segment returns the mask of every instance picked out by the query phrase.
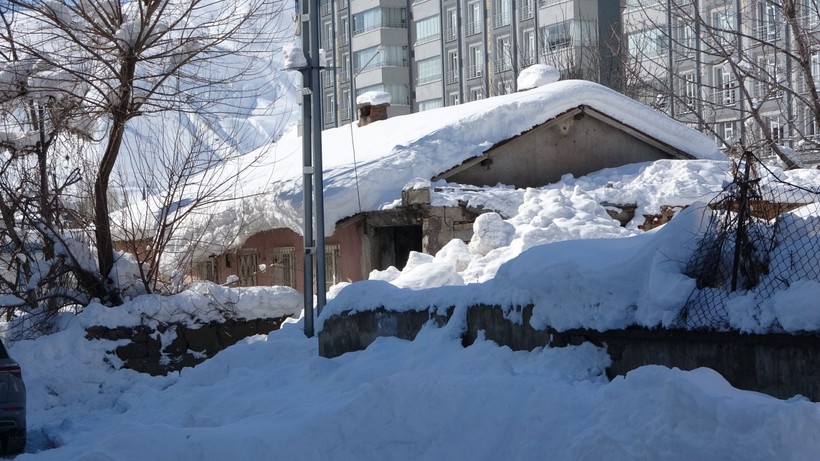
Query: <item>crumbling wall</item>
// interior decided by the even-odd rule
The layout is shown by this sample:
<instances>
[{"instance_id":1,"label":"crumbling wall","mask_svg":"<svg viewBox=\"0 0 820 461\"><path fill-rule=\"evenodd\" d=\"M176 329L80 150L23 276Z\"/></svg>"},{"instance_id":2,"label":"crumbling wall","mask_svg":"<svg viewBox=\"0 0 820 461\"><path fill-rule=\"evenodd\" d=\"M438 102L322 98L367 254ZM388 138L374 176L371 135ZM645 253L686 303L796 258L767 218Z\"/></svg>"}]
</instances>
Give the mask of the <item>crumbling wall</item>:
<instances>
[{"instance_id":1,"label":"crumbling wall","mask_svg":"<svg viewBox=\"0 0 820 461\"><path fill-rule=\"evenodd\" d=\"M161 324L155 328L143 325L132 327L115 327L93 326L86 329L86 339L93 340L128 341L111 351L122 361L122 367L153 375L165 375L171 372L194 366L215 355L220 351L247 337L260 334L267 334L280 327L287 317L247 320L239 319L232 319L200 325L194 328L179 323L169 324Z\"/></svg>"},{"instance_id":2,"label":"crumbling wall","mask_svg":"<svg viewBox=\"0 0 820 461\"><path fill-rule=\"evenodd\" d=\"M515 307L517 321L510 320L500 306L479 305L468 308L463 343L467 347L480 336L515 350L531 350L537 347L561 347L589 342L606 348L612 360L606 374L611 378L642 366L652 364L689 370L707 366L719 373L736 388L766 393L779 398L789 398L798 394L820 402L820 335L748 334L732 332L650 329L639 327L609 331L575 330L560 332L552 329L538 330L531 326L532 306ZM392 336L412 340L423 326L432 318L438 326L446 324L452 314L452 309L445 317L426 311L394 312L381 308L376 310L342 314L326 319L318 336L320 356L335 357L347 352L363 350L380 336Z\"/></svg>"}]
</instances>

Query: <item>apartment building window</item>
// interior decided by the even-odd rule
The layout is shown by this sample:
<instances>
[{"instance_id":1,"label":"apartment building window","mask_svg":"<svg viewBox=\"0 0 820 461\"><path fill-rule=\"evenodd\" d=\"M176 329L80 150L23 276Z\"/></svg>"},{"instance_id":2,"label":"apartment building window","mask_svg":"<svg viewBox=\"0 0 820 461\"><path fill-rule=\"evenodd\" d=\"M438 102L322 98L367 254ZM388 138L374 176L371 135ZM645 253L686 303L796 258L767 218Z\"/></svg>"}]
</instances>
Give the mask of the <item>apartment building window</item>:
<instances>
[{"instance_id":1,"label":"apartment building window","mask_svg":"<svg viewBox=\"0 0 820 461\"><path fill-rule=\"evenodd\" d=\"M779 24L781 20L781 8L779 1L769 0L762 0L758 2L757 15L757 28L758 38L763 41L773 41L777 40Z\"/></svg>"},{"instance_id":2,"label":"apartment building window","mask_svg":"<svg viewBox=\"0 0 820 461\"><path fill-rule=\"evenodd\" d=\"M780 144L784 139L784 127L782 122L779 116L766 116L766 122L768 130L768 134L771 138L772 141L776 144Z\"/></svg>"},{"instance_id":3,"label":"apartment building window","mask_svg":"<svg viewBox=\"0 0 820 461\"><path fill-rule=\"evenodd\" d=\"M354 36L380 28L406 28L406 8L373 8L353 15L353 34Z\"/></svg>"},{"instance_id":4,"label":"apartment building window","mask_svg":"<svg viewBox=\"0 0 820 461\"><path fill-rule=\"evenodd\" d=\"M334 86L333 79L333 75L332 71L328 68L328 69L321 70L321 79L323 88L329 88Z\"/></svg>"},{"instance_id":5,"label":"apartment building window","mask_svg":"<svg viewBox=\"0 0 820 461\"><path fill-rule=\"evenodd\" d=\"M814 116L814 111L806 107L803 111L803 137L807 138L811 138L815 137L819 133L817 129L817 117Z\"/></svg>"},{"instance_id":6,"label":"apartment building window","mask_svg":"<svg viewBox=\"0 0 820 461\"><path fill-rule=\"evenodd\" d=\"M433 109L443 107L443 100L440 98L436 98L431 100L421 101L418 104L418 108L419 112L421 112Z\"/></svg>"},{"instance_id":7,"label":"apartment building window","mask_svg":"<svg viewBox=\"0 0 820 461\"><path fill-rule=\"evenodd\" d=\"M713 10L711 14L712 26L715 38L720 41L720 44L725 45L731 43L736 29L736 20L734 11L726 8L720 8Z\"/></svg>"},{"instance_id":8,"label":"apartment building window","mask_svg":"<svg viewBox=\"0 0 820 461\"><path fill-rule=\"evenodd\" d=\"M459 97L458 93L454 92L448 94L448 105L451 106L458 105L459 103Z\"/></svg>"},{"instance_id":9,"label":"apartment building window","mask_svg":"<svg viewBox=\"0 0 820 461\"><path fill-rule=\"evenodd\" d=\"M272 256L272 269L271 267L273 285L284 286L296 288L296 255L294 247L281 247L273 249Z\"/></svg>"},{"instance_id":10,"label":"apartment building window","mask_svg":"<svg viewBox=\"0 0 820 461\"><path fill-rule=\"evenodd\" d=\"M512 49L510 45L510 37L507 36L496 38L496 46L495 50L496 56L496 72L504 72L512 69Z\"/></svg>"},{"instance_id":11,"label":"apartment building window","mask_svg":"<svg viewBox=\"0 0 820 461\"><path fill-rule=\"evenodd\" d=\"M815 0L801 0L798 13L802 20L803 25L815 31L820 23L820 7Z\"/></svg>"},{"instance_id":12,"label":"apartment building window","mask_svg":"<svg viewBox=\"0 0 820 461\"><path fill-rule=\"evenodd\" d=\"M813 52L810 57L810 63L811 75L815 82L820 81L820 52Z\"/></svg>"},{"instance_id":13,"label":"apartment building window","mask_svg":"<svg viewBox=\"0 0 820 461\"><path fill-rule=\"evenodd\" d=\"M478 1L467 5L468 20L466 27L466 34L468 36L477 34L481 32L482 17L481 12L481 5Z\"/></svg>"},{"instance_id":14,"label":"apartment building window","mask_svg":"<svg viewBox=\"0 0 820 461\"><path fill-rule=\"evenodd\" d=\"M446 20L445 41L450 42L456 40L457 36L458 25L456 11L455 9L448 9L446 13Z\"/></svg>"},{"instance_id":15,"label":"apartment building window","mask_svg":"<svg viewBox=\"0 0 820 461\"><path fill-rule=\"evenodd\" d=\"M778 69L775 57L764 57L762 56L757 58L757 67L758 77L755 81L754 88L755 97L761 100L765 100L777 96L782 96L782 90L780 87L780 69Z\"/></svg>"},{"instance_id":16,"label":"apartment building window","mask_svg":"<svg viewBox=\"0 0 820 461\"><path fill-rule=\"evenodd\" d=\"M416 21L415 25L416 37L416 44L420 44L432 41L440 37L440 17L436 15Z\"/></svg>"},{"instance_id":17,"label":"apartment building window","mask_svg":"<svg viewBox=\"0 0 820 461\"><path fill-rule=\"evenodd\" d=\"M657 27L634 32L629 35L628 40L628 47L630 55L636 57L650 57L665 54L668 49L668 40L661 27Z\"/></svg>"},{"instance_id":18,"label":"apartment building window","mask_svg":"<svg viewBox=\"0 0 820 461\"><path fill-rule=\"evenodd\" d=\"M820 130L818 130L818 124L817 119L813 110L806 108L804 111L804 131L803 136L807 138L812 138L820 134Z\"/></svg>"},{"instance_id":19,"label":"apartment building window","mask_svg":"<svg viewBox=\"0 0 820 461\"><path fill-rule=\"evenodd\" d=\"M343 53L341 59L341 65L338 72L337 76L338 82L346 82L350 80L350 57L349 53Z\"/></svg>"},{"instance_id":20,"label":"apartment building window","mask_svg":"<svg viewBox=\"0 0 820 461\"><path fill-rule=\"evenodd\" d=\"M696 45L696 39L693 26L688 22L679 22L677 29L677 40L680 50L678 52L685 56L691 56L694 52Z\"/></svg>"},{"instance_id":21,"label":"apartment building window","mask_svg":"<svg viewBox=\"0 0 820 461\"><path fill-rule=\"evenodd\" d=\"M334 35L332 29L332 24L329 22L324 22L322 26L322 48L327 51L333 49L334 43Z\"/></svg>"},{"instance_id":22,"label":"apartment building window","mask_svg":"<svg viewBox=\"0 0 820 461\"><path fill-rule=\"evenodd\" d=\"M529 19L534 17L535 5L535 0L524 0L520 2L519 17L522 21L523 20Z\"/></svg>"},{"instance_id":23,"label":"apartment building window","mask_svg":"<svg viewBox=\"0 0 820 461\"><path fill-rule=\"evenodd\" d=\"M324 124L335 124L336 115L335 98L334 94L330 93L325 95L324 106L323 110L324 114Z\"/></svg>"},{"instance_id":24,"label":"apartment building window","mask_svg":"<svg viewBox=\"0 0 820 461\"><path fill-rule=\"evenodd\" d=\"M684 87L683 89L685 109L691 111L696 107L698 97L696 77L694 72L682 74Z\"/></svg>"},{"instance_id":25,"label":"apartment building window","mask_svg":"<svg viewBox=\"0 0 820 461\"><path fill-rule=\"evenodd\" d=\"M500 79L502 80L497 80L495 88L497 96L498 95L510 94L513 93L513 89L511 79Z\"/></svg>"},{"instance_id":26,"label":"apartment building window","mask_svg":"<svg viewBox=\"0 0 820 461\"><path fill-rule=\"evenodd\" d=\"M350 93L350 89L345 89L341 91L340 112L340 116L341 120L348 120L351 118L351 114L350 107L351 109Z\"/></svg>"},{"instance_id":27,"label":"apartment building window","mask_svg":"<svg viewBox=\"0 0 820 461\"><path fill-rule=\"evenodd\" d=\"M441 80L442 76L442 67L440 58L438 56L431 58L417 61L417 84L421 85Z\"/></svg>"},{"instance_id":28,"label":"apartment building window","mask_svg":"<svg viewBox=\"0 0 820 461\"><path fill-rule=\"evenodd\" d=\"M458 51L448 51L447 68L447 76L446 83L451 84L459 82L458 74L459 66Z\"/></svg>"},{"instance_id":29,"label":"apartment building window","mask_svg":"<svg viewBox=\"0 0 820 461\"><path fill-rule=\"evenodd\" d=\"M347 17L343 17L340 22L339 38L340 45L347 45L349 42L349 37L348 33L349 27L349 20Z\"/></svg>"},{"instance_id":30,"label":"apartment building window","mask_svg":"<svg viewBox=\"0 0 820 461\"><path fill-rule=\"evenodd\" d=\"M493 26L496 28L510 25L511 19L511 0L493 0Z\"/></svg>"},{"instance_id":31,"label":"apartment building window","mask_svg":"<svg viewBox=\"0 0 820 461\"><path fill-rule=\"evenodd\" d=\"M354 52L353 57L353 69L354 75L360 72L386 66L403 67L407 65L407 50L401 46L381 46L381 51L379 52L379 46L375 46L369 48Z\"/></svg>"},{"instance_id":32,"label":"apartment building window","mask_svg":"<svg viewBox=\"0 0 820 461\"><path fill-rule=\"evenodd\" d=\"M572 44L571 25L571 21L565 21L560 23L545 26L541 28L541 33L545 49L549 51L554 51L568 47Z\"/></svg>"},{"instance_id":33,"label":"apartment building window","mask_svg":"<svg viewBox=\"0 0 820 461\"><path fill-rule=\"evenodd\" d=\"M479 87L474 88L470 89L470 101L475 101L480 100L484 98L484 92L483 88Z\"/></svg>"},{"instance_id":34,"label":"apartment building window","mask_svg":"<svg viewBox=\"0 0 820 461\"><path fill-rule=\"evenodd\" d=\"M735 141L737 121L720 121L715 124L715 140L718 147L731 147Z\"/></svg>"},{"instance_id":35,"label":"apartment building window","mask_svg":"<svg viewBox=\"0 0 820 461\"><path fill-rule=\"evenodd\" d=\"M736 82L730 68L721 64L713 67L713 102L724 105L733 105L736 100Z\"/></svg>"},{"instance_id":36,"label":"apartment building window","mask_svg":"<svg viewBox=\"0 0 820 461\"><path fill-rule=\"evenodd\" d=\"M522 65L527 66L533 64L537 61L536 50L536 35L534 29L528 29L523 31L521 45L521 55Z\"/></svg>"},{"instance_id":37,"label":"apartment building window","mask_svg":"<svg viewBox=\"0 0 820 461\"><path fill-rule=\"evenodd\" d=\"M484 67L483 52L481 45L470 45L468 52L468 78L478 78L482 76Z\"/></svg>"}]
</instances>

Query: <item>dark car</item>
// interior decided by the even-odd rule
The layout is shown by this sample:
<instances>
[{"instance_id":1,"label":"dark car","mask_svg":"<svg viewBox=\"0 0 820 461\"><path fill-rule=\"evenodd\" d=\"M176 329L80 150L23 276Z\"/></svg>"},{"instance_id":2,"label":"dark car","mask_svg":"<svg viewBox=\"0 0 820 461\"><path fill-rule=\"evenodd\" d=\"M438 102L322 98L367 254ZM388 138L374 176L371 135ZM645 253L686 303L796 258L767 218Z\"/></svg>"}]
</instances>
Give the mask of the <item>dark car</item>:
<instances>
[{"instance_id":1,"label":"dark car","mask_svg":"<svg viewBox=\"0 0 820 461\"><path fill-rule=\"evenodd\" d=\"M25 448L26 440L26 390L23 382L21 368L19 364L10 357L1 340L0 343L0 442L3 454L20 453Z\"/></svg>"}]
</instances>

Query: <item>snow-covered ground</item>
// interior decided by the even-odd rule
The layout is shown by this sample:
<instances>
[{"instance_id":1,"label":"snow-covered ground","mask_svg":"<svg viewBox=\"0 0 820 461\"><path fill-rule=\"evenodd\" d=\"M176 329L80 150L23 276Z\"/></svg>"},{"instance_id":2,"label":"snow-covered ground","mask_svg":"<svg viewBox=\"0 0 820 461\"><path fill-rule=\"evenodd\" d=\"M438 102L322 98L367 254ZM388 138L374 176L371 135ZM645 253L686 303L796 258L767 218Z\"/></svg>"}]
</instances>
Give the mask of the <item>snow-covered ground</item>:
<instances>
[{"instance_id":1,"label":"snow-covered ground","mask_svg":"<svg viewBox=\"0 0 820 461\"><path fill-rule=\"evenodd\" d=\"M29 449L17 459L94 460L354 459L563 459L706 459L815 459L820 451L820 405L799 396L784 400L733 388L712 369L684 371L657 366L643 367L609 382L603 373L609 361L606 351L589 345L517 353L482 339L465 349L460 342L464 316L457 315L445 328L425 328L414 342L382 337L366 350L331 359L318 357L316 338L305 338L301 321L289 322L279 331L245 340L196 367L160 378L112 368L102 360L115 343L85 340L83 327L105 320L105 307L94 307L66 322L62 332L12 345L11 353L22 365L29 392ZM453 243L437 256L415 254L404 271L390 270L372 274L372 280L335 288L322 318L344 309L386 303L418 308L446 298L458 305L495 296L498 302L538 302L534 322L567 327L664 323L691 282L679 272L705 209L696 206L656 231L642 234L634 221L625 228L606 216L600 201L638 204L639 212L713 198L728 178L730 164L717 161L662 161L603 171L581 178L566 177L559 184L523 191L501 188L485 191L474 198L505 215L488 214L476 224L477 238L469 245ZM119 322L132 322L144 315L175 318L188 316L209 285L198 284L195 290L164 301L171 309L157 310L151 298L139 297L117 311ZM263 297L249 288L230 303L237 312L258 316ZM439 186L434 200L464 200L473 190ZM288 290L266 293L267 302L282 297L281 306L292 310L299 297ZM820 180L816 170L782 174L814 188ZM563 309L553 298L574 302L575 309ZM647 287L662 287L667 296L646 293ZM600 300L612 308L591 308Z\"/></svg>"},{"instance_id":2,"label":"snow-covered ground","mask_svg":"<svg viewBox=\"0 0 820 461\"><path fill-rule=\"evenodd\" d=\"M276 459L301 460L340 459L352 460L605 459L724 460L815 459L820 447L816 432L820 425L820 406L798 397L785 401L757 393L736 390L715 372L705 368L687 372L655 366L641 368L609 383L603 375L608 359L604 351L590 346L515 352L483 340L463 349L457 325L423 331L414 342L382 337L367 350L332 359L318 358L316 340L304 338L300 324L287 324L282 330L235 345L199 366L165 378L107 369L100 360L103 344L89 343L74 329L15 347L13 353L22 361L29 388L30 452L16 459L63 460L243 460Z\"/></svg>"}]
</instances>

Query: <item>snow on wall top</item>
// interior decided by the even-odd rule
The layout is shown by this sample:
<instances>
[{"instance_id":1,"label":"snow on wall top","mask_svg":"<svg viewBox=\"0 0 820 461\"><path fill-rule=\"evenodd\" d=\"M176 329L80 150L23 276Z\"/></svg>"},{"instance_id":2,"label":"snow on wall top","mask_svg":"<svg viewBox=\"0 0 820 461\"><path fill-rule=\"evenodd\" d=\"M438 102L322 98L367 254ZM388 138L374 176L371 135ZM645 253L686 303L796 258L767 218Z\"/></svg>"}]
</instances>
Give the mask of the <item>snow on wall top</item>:
<instances>
[{"instance_id":1,"label":"snow on wall top","mask_svg":"<svg viewBox=\"0 0 820 461\"><path fill-rule=\"evenodd\" d=\"M580 105L586 105L697 158L708 159L725 158L708 137L654 110L608 88L591 82L567 80L546 85L530 90L393 118L362 127L350 125L322 131L325 210L325 234L331 235L338 221L362 211L371 211L395 207L404 186L417 178L431 178L484 152L496 143L515 136ZM191 250L192 242L198 242L193 258L238 247L251 235L269 229L288 228L302 234L302 140L293 129L278 142L254 152L246 157L263 159L249 168L243 159L224 167L225 172L247 169L241 181L224 194L226 198L187 218L185 231L169 249L180 254ZM147 202L151 215L158 216L160 198ZM219 178L204 178L200 181L214 181ZM204 176L220 174L209 172Z\"/></svg>"}]
</instances>

